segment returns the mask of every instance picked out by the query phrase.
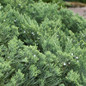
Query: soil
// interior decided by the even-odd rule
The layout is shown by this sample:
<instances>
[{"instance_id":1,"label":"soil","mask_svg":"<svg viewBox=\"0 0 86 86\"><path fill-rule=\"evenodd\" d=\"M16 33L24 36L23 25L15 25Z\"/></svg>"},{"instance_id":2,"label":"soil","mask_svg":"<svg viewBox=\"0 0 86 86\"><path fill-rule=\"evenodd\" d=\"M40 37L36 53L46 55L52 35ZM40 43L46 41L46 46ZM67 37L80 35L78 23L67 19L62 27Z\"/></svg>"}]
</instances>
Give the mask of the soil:
<instances>
[{"instance_id":1,"label":"soil","mask_svg":"<svg viewBox=\"0 0 86 86\"><path fill-rule=\"evenodd\" d=\"M85 3L77 2L66 2L66 5L70 7L86 7L86 4Z\"/></svg>"},{"instance_id":2,"label":"soil","mask_svg":"<svg viewBox=\"0 0 86 86\"><path fill-rule=\"evenodd\" d=\"M83 8L77 7L75 8L69 8L67 9L72 10L75 14L79 14L79 15L84 17L85 19L86 17L86 7L81 7Z\"/></svg>"},{"instance_id":3,"label":"soil","mask_svg":"<svg viewBox=\"0 0 86 86\"><path fill-rule=\"evenodd\" d=\"M66 2L70 4L70 8L69 6L68 9L73 11L75 14L79 14L79 15L84 17L85 19L86 17L86 4L85 4L78 2Z\"/></svg>"}]
</instances>

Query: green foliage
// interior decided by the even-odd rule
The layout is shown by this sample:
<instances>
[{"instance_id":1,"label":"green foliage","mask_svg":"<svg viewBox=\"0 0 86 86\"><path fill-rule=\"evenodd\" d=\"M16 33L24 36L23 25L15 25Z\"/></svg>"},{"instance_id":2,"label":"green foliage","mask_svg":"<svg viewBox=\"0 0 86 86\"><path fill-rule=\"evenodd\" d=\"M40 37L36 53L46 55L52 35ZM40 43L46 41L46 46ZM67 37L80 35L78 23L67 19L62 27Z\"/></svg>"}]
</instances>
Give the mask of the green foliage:
<instances>
[{"instance_id":1,"label":"green foliage","mask_svg":"<svg viewBox=\"0 0 86 86\"><path fill-rule=\"evenodd\" d=\"M86 72L85 74L86 68L86 33L85 35L86 29L85 31L86 25L86 20L79 16L74 14L70 11L66 9L58 9L62 7L56 3L45 3L41 1L35 2L31 0L25 0L25 4L23 0L1 0L0 3L0 54L0 86L85 86L86 84Z\"/></svg>"},{"instance_id":2,"label":"green foliage","mask_svg":"<svg viewBox=\"0 0 86 86\"><path fill-rule=\"evenodd\" d=\"M74 73L72 69L67 75L66 79L70 81L71 82L77 83L77 80L79 80L79 73L78 75L75 71Z\"/></svg>"},{"instance_id":3,"label":"green foliage","mask_svg":"<svg viewBox=\"0 0 86 86\"><path fill-rule=\"evenodd\" d=\"M20 72L22 71L20 70L18 70L15 75L13 75L10 81L10 82L7 83L6 86L17 86L15 85L20 86L21 86L24 81L24 74Z\"/></svg>"}]
</instances>

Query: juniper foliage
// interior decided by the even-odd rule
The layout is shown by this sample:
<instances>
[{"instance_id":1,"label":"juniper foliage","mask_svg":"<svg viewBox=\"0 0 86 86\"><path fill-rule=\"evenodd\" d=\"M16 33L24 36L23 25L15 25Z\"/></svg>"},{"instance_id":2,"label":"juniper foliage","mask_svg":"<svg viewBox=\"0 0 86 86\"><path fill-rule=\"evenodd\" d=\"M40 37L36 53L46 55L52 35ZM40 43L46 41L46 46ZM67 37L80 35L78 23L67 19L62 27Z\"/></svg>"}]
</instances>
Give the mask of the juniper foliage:
<instances>
[{"instance_id":1,"label":"juniper foliage","mask_svg":"<svg viewBox=\"0 0 86 86\"><path fill-rule=\"evenodd\" d=\"M75 15L70 11L66 9L59 9L59 5L55 3L45 3L41 1L42 2L36 2L28 0L14 0L16 1L10 0L1 0L0 3L0 54L0 86L85 86L86 84L86 72L85 74L86 68L86 33L85 35L86 29L85 31L86 25L86 20L81 17L77 15Z\"/></svg>"}]
</instances>

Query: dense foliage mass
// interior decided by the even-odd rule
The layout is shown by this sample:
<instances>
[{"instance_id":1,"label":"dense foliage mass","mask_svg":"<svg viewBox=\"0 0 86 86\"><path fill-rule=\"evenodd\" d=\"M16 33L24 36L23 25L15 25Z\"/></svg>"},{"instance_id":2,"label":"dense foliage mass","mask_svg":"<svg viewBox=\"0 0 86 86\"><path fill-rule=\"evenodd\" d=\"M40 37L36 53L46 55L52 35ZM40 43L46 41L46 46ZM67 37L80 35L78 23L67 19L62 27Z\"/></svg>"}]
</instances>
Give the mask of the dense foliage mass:
<instances>
[{"instance_id":1,"label":"dense foliage mass","mask_svg":"<svg viewBox=\"0 0 86 86\"><path fill-rule=\"evenodd\" d=\"M70 11L66 9L60 9L60 8L57 4L53 3L35 2L31 0L0 0L0 51L0 86L86 86L86 20L81 17L77 15L75 15Z\"/></svg>"}]
</instances>

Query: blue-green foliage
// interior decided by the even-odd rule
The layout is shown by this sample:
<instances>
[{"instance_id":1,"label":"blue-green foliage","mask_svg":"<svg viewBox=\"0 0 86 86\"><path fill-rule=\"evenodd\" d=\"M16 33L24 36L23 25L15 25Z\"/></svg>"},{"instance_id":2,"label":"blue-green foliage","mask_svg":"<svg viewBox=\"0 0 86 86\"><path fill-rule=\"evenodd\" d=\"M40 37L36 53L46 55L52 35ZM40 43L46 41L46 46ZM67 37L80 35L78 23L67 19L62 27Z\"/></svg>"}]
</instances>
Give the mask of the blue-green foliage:
<instances>
[{"instance_id":1,"label":"blue-green foliage","mask_svg":"<svg viewBox=\"0 0 86 86\"><path fill-rule=\"evenodd\" d=\"M86 72L85 74L86 68L86 33L85 35L86 29L85 31L86 25L86 20L81 17L77 15L75 15L70 11L66 9L58 9L60 8L56 3L52 3L36 2L28 0L2 0L4 1L0 1L0 50L0 86L86 86Z\"/></svg>"}]
</instances>

